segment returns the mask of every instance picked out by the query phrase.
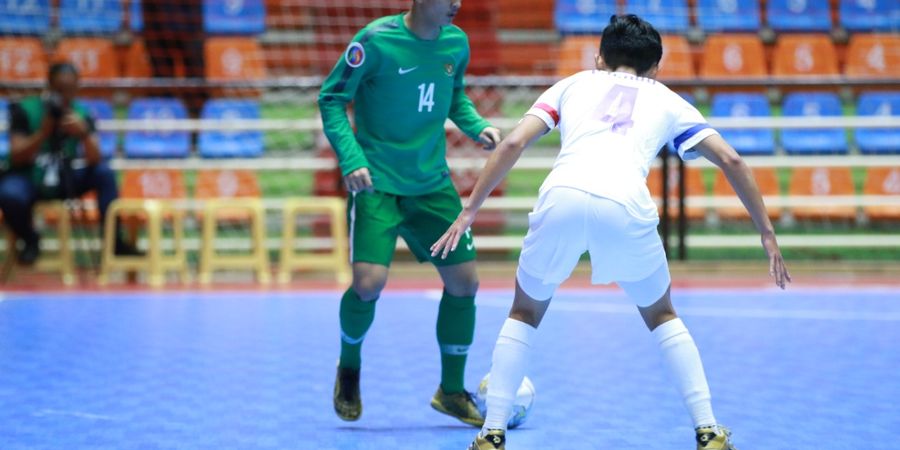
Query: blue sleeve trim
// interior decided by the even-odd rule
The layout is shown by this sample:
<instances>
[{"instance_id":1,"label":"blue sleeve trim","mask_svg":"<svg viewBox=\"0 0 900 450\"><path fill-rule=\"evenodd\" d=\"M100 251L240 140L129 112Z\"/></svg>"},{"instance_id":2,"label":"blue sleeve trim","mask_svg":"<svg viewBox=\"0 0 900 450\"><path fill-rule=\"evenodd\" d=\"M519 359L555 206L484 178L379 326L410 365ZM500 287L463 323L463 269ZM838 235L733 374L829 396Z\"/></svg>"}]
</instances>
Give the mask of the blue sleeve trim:
<instances>
[{"instance_id":1,"label":"blue sleeve trim","mask_svg":"<svg viewBox=\"0 0 900 450\"><path fill-rule=\"evenodd\" d=\"M705 129L712 128L707 124L699 124L692 127L685 131L674 139L673 144L674 148L678 151L683 143L695 135L699 132Z\"/></svg>"}]
</instances>

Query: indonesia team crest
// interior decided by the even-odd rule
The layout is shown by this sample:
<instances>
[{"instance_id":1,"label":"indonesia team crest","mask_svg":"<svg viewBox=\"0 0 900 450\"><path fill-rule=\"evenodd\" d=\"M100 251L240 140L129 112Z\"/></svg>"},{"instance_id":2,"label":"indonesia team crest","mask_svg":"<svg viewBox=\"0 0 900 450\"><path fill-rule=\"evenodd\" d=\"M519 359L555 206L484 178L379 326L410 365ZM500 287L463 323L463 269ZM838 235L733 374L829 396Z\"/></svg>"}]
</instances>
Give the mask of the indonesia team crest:
<instances>
[{"instance_id":1,"label":"indonesia team crest","mask_svg":"<svg viewBox=\"0 0 900 450\"><path fill-rule=\"evenodd\" d=\"M454 65L451 63L446 63L444 66L445 72L448 76L452 76L454 72Z\"/></svg>"},{"instance_id":2,"label":"indonesia team crest","mask_svg":"<svg viewBox=\"0 0 900 450\"><path fill-rule=\"evenodd\" d=\"M358 42L352 42L348 47L345 53L345 60L348 65L353 68L357 68L363 64L365 60L365 52L363 46Z\"/></svg>"}]
</instances>

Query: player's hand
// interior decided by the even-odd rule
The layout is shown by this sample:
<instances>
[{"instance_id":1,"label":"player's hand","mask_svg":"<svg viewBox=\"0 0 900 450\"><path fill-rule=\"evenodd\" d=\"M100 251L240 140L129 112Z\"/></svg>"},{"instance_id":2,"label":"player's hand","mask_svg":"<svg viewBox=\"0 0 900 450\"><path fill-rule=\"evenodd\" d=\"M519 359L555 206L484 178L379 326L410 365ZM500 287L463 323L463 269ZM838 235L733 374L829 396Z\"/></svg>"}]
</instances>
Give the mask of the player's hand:
<instances>
[{"instance_id":1,"label":"player's hand","mask_svg":"<svg viewBox=\"0 0 900 450\"><path fill-rule=\"evenodd\" d=\"M494 127L486 127L479 135L479 142L483 145L483 149L488 150L494 150L501 140L501 134L500 130Z\"/></svg>"},{"instance_id":2,"label":"player's hand","mask_svg":"<svg viewBox=\"0 0 900 450\"><path fill-rule=\"evenodd\" d=\"M461 238L466 234L474 220L477 211L472 211L468 209L464 209L459 215L454 222L441 237L431 247L431 256L436 256L440 253L442 259L446 259L449 253L455 250Z\"/></svg>"},{"instance_id":3,"label":"player's hand","mask_svg":"<svg viewBox=\"0 0 900 450\"><path fill-rule=\"evenodd\" d=\"M348 192L358 192L362 191L373 192L373 185L370 173L368 168L364 167L353 171L344 177L345 186Z\"/></svg>"},{"instance_id":4,"label":"player's hand","mask_svg":"<svg viewBox=\"0 0 900 450\"><path fill-rule=\"evenodd\" d=\"M784 290L786 284L792 281L791 277L787 269L779 247L776 240L775 235L771 233L762 234L761 241L769 259L769 274L775 278L775 284Z\"/></svg>"},{"instance_id":5,"label":"player's hand","mask_svg":"<svg viewBox=\"0 0 900 450\"><path fill-rule=\"evenodd\" d=\"M59 124L60 128L65 134L78 138L84 138L90 133L86 122L80 117L73 112L69 112L63 116Z\"/></svg>"}]
</instances>

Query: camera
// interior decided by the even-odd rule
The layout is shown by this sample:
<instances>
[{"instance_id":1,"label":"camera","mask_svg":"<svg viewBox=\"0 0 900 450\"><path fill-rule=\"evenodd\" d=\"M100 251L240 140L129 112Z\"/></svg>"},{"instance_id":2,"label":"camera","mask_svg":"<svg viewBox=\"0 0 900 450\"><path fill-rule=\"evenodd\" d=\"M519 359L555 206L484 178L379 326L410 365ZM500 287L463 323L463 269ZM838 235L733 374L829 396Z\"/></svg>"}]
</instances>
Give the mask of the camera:
<instances>
[{"instance_id":1,"label":"camera","mask_svg":"<svg viewBox=\"0 0 900 450\"><path fill-rule=\"evenodd\" d=\"M63 116L65 112L65 102L63 97L59 93L51 92L45 97L44 102L45 108L48 114L55 120L60 120Z\"/></svg>"}]
</instances>

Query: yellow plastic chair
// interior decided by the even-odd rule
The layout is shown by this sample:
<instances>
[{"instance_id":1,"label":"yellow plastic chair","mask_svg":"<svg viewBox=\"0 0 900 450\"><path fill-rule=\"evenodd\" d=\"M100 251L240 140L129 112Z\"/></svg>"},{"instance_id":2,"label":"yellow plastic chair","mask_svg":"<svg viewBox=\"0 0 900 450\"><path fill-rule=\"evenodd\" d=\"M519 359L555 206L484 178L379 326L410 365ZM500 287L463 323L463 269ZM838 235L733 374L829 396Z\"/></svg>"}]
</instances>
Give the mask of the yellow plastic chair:
<instances>
[{"instance_id":1,"label":"yellow plastic chair","mask_svg":"<svg viewBox=\"0 0 900 450\"><path fill-rule=\"evenodd\" d=\"M56 217L55 224L59 249L55 254L42 252L35 265L35 270L59 272L64 285L70 286L76 283L74 257L71 246L71 235L72 231L70 213L64 201L54 200L52 201L39 201L35 206L34 211L36 215L52 214ZM8 281L17 265L16 235L10 231L6 232L6 256L2 270L2 276L4 284Z\"/></svg>"},{"instance_id":2,"label":"yellow plastic chair","mask_svg":"<svg viewBox=\"0 0 900 450\"><path fill-rule=\"evenodd\" d=\"M147 274L148 284L154 287L162 287L165 283L166 271L176 271L184 284L189 281L186 253L183 244L184 233L183 228L183 212L173 207L170 202L153 199L120 199L113 200L108 210L104 225L104 242L100 273L98 281L100 285L108 285L110 273L114 270L140 270ZM116 218L123 214L144 216L147 224L147 250L144 255L136 256L115 255ZM172 221L173 229L174 251L170 254L163 253L162 244L162 230L163 222L168 219Z\"/></svg>"},{"instance_id":3,"label":"yellow plastic chair","mask_svg":"<svg viewBox=\"0 0 900 450\"><path fill-rule=\"evenodd\" d=\"M195 198L205 202L201 220L202 226L199 278L201 284L211 283L213 271L220 269L249 269L253 270L259 283L268 284L271 280L266 240L264 205L260 199L261 193L255 173L249 170L203 170L198 172ZM251 253L235 254L224 254L216 252L215 244L217 225L222 221L249 223L251 231Z\"/></svg>"},{"instance_id":4,"label":"yellow plastic chair","mask_svg":"<svg viewBox=\"0 0 900 450\"><path fill-rule=\"evenodd\" d=\"M283 207L283 228L282 245L278 275L279 283L290 283L292 271L302 269L328 269L334 272L337 282L343 284L349 283L351 276L349 257L349 248L346 217L346 205L343 199L335 197L313 197L309 198L296 198L285 201ZM296 217L301 214L317 214L326 213L330 218L330 233L332 240L330 251L326 253L314 253L298 254L295 250L296 233L295 226Z\"/></svg>"}]
</instances>

